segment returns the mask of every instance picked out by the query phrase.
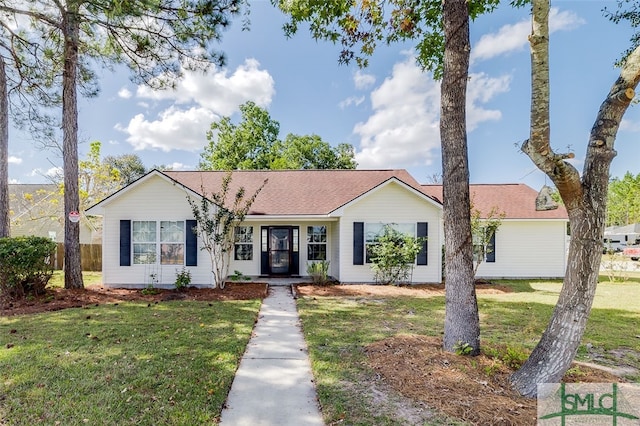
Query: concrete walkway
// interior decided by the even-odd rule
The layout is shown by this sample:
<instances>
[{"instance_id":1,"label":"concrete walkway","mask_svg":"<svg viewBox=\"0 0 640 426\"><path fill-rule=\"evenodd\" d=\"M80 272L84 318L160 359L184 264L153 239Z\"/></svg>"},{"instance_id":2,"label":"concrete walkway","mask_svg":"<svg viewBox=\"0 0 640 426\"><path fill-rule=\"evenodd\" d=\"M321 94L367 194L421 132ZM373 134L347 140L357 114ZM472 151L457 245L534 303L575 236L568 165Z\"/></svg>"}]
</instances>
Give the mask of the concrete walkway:
<instances>
[{"instance_id":1,"label":"concrete walkway","mask_svg":"<svg viewBox=\"0 0 640 426\"><path fill-rule=\"evenodd\" d=\"M270 286L268 297L264 299L253 333L235 376L225 407L221 414L221 426L290 426L324 425L318 406L316 392L305 342L299 327L299 319L290 286Z\"/></svg>"}]
</instances>

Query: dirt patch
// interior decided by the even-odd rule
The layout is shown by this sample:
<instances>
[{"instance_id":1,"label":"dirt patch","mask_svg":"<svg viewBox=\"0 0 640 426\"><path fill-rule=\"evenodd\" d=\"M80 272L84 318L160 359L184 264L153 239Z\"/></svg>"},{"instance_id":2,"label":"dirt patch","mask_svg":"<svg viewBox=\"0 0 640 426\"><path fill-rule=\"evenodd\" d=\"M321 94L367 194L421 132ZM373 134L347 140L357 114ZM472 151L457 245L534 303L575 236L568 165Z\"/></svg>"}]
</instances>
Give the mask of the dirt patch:
<instances>
[{"instance_id":1,"label":"dirt patch","mask_svg":"<svg viewBox=\"0 0 640 426\"><path fill-rule=\"evenodd\" d=\"M519 396L509 385L509 377L514 371L501 362L485 355L470 357L444 352L441 347L442 343L440 338L423 336L397 336L371 344L365 348L369 364L388 385L406 397L442 412L451 417L477 425L536 425L536 401ZM624 381L618 377L603 371L583 366L564 377L566 382L586 382L607 383Z\"/></svg>"},{"instance_id":2,"label":"dirt patch","mask_svg":"<svg viewBox=\"0 0 640 426\"><path fill-rule=\"evenodd\" d=\"M326 286L300 284L295 287L296 293L300 296L318 296L337 297L346 296L369 297L424 297L445 296L444 284L419 284L394 286L386 285L345 284ZM490 284L478 284L475 291L479 294L492 294L509 293L513 291L510 288L505 286Z\"/></svg>"},{"instance_id":3,"label":"dirt patch","mask_svg":"<svg viewBox=\"0 0 640 426\"><path fill-rule=\"evenodd\" d=\"M129 301L137 301L153 303L174 300L192 300L203 301L261 299L267 296L267 285L263 283L228 283L224 289L216 289L206 288L200 289L193 287L179 291L173 290L158 290L158 294L144 294L141 289L112 289L99 286L89 286L84 289L66 289L60 288L48 289L45 294L34 298L29 298L16 301L0 301L0 315L7 316L59 310L69 308L111 303L119 303Z\"/></svg>"}]
</instances>

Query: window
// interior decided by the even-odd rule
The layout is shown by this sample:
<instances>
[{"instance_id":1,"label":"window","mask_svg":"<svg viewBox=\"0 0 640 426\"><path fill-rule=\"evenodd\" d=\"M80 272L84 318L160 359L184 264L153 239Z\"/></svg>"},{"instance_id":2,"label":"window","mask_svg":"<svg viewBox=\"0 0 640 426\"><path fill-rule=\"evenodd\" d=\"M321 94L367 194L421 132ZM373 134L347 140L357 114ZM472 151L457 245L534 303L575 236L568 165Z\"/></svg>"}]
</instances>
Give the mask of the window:
<instances>
[{"instance_id":1,"label":"window","mask_svg":"<svg viewBox=\"0 0 640 426\"><path fill-rule=\"evenodd\" d=\"M160 241L161 265L184 265L184 259L185 225L185 221L160 221Z\"/></svg>"},{"instance_id":2,"label":"window","mask_svg":"<svg viewBox=\"0 0 640 426\"><path fill-rule=\"evenodd\" d=\"M308 251L307 260L327 260L327 230L326 226L307 226L307 247Z\"/></svg>"},{"instance_id":3,"label":"window","mask_svg":"<svg viewBox=\"0 0 640 426\"><path fill-rule=\"evenodd\" d=\"M235 239L235 253L234 260L253 260L253 226L237 226L234 231Z\"/></svg>"},{"instance_id":4,"label":"window","mask_svg":"<svg viewBox=\"0 0 640 426\"><path fill-rule=\"evenodd\" d=\"M381 223L365 223L364 227L365 239L365 245L366 263L371 263L371 252L370 247L374 244L376 244L379 237L384 231L384 227L387 225L393 229L403 234L415 237L416 233L416 223L387 223L389 224Z\"/></svg>"},{"instance_id":5,"label":"window","mask_svg":"<svg viewBox=\"0 0 640 426\"><path fill-rule=\"evenodd\" d=\"M165 265L184 265L185 228L185 221L159 221L160 231L158 234L158 221L132 221L133 264L156 264L158 259L158 253L160 256L160 264Z\"/></svg>"},{"instance_id":6,"label":"window","mask_svg":"<svg viewBox=\"0 0 640 426\"><path fill-rule=\"evenodd\" d=\"M156 245L157 241L156 225L156 221L134 221L132 225L133 259L133 264L155 264L157 257Z\"/></svg>"},{"instance_id":7,"label":"window","mask_svg":"<svg viewBox=\"0 0 640 426\"><path fill-rule=\"evenodd\" d=\"M473 259L474 263L491 262L495 262L495 229L484 227L482 227L479 231L472 234L473 248Z\"/></svg>"}]
</instances>

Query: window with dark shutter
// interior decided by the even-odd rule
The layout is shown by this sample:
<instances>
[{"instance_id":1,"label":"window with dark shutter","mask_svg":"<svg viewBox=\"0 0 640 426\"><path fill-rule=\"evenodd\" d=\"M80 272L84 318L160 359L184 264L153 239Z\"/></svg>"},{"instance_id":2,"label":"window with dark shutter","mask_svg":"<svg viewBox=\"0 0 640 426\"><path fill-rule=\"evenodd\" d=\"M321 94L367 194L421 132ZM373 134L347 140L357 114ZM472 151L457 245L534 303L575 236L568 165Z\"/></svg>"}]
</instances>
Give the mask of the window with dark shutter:
<instances>
[{"instance_id":1,"label":"window with dark shutter","mask_svg":"<svg viewBox=\"0 0 640 426\"><path fill-rule=\"evenodd\" d=\"M364 265L364 222L353 222L353 265Z\"/></svg>"},{"instance_id":2,"label":"window with dark shutter","mask_svg":"<svg viewBox=\"0 0 640 426\"><path fill-rule=\"evenodd\" d=\"M186 220L186 236L185 240L186 249L185 266L197 266L197 257L198 253L197 244L197 231L196 233L197 221L195 220Z\"/></svg>"},{"instance_id":3,"label":"window with dark shutter","mask_svg":"<svg viewBox=\"0 0 640 426\"><path fill-rule=\"evenodd\" d=\"M120 220L120 266L131 266L131 220Z\"/></svg>"},{"instance_id":4,"label":"window with dark shutter","mask_svg":"<svg viewBox=\"0 0 640 426\"><path fill-rule=\"evenodd\" d=\"M423 243L420 251L417 256L417 265L427 265L428 263L427 241L428 233L428 223L424 222L417 222L417 238L423 238L425 239Z\"/></svg>"},{"instance_id":5,"label":"window with dark shutter","mask_svg":"<svg viewBox=\"0 0 640 426\"><path fill-rule=\"evenodd\" d=\"M496 230L490 230L487 232L491 232L491 236L487 245L486 252L486 262L495 262L496 256L495 232L495 231Z\"/></svg>"}]
</instances>

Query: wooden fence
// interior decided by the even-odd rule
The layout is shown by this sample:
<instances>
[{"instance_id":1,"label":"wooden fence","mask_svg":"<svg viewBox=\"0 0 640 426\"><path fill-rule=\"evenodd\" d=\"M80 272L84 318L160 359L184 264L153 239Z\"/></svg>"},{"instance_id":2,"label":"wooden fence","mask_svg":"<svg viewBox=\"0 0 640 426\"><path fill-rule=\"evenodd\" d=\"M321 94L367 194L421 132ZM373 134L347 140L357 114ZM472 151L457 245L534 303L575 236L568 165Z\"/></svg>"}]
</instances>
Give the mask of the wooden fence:
<instances>
[{"instance_id":1,"label":"wooden fence","mask_svg":"<svg viewBox=\"0 0 640 426\"><path fill-rule=\"evenodd\" d=\"M81 263L83 271L102 271L102 245L98 244L80 244L81 254ZM64 243L58 243L54 264L54 269L61 270L63 269L64 261Z\"/></svg>"}]
</instances>

